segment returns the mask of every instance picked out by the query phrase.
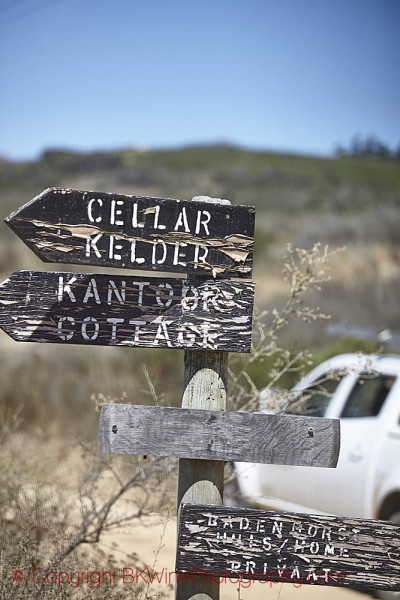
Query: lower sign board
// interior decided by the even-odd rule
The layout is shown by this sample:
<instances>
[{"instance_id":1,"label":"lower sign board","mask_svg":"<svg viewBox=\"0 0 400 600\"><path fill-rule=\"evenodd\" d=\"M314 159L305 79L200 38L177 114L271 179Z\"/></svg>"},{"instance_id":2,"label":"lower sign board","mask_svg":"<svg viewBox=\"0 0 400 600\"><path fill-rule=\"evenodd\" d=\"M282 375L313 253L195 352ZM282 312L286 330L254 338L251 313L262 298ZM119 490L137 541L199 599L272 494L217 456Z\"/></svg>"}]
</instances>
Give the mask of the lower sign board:
<instances>
[{"instance_id":1,"label":"lower sign board","mask_svg":"<svg viewBox=\"0 0 400 600\"><path fill-rule=\"evenodd\" d=\"M236 352L250 352L254 290L254 283L223 280L211 280L193 281L177 278L148 278L92 274L56 272L18 271L0 285L0 327L16 341L51 342L69 344L114 345L159 348L182 348Z\"/></svg>"},{"instance_id":2,"label":"lower sign board","mask_svg":"<svg viewBox=\"0 0 400 600\"><path fill-rule=\"evenodd\" d=\"M364 589L375 589L400 590L400 523L316 515L285 513L207 505L183 504L181 508L176 571L191 577L213 576L233 581L240 579L272 583L283 582L292 583L298 587L303 584L346 586Z\"/></svg>"},{"instance_id":3,"label":"lower sign board","mask_svg":"<svg viewBox=\"0 0 400 600\"><path fill-rule=\"evenodd\" d=\"M103 404L100 417L99 430L100 451L105 452L226 461L237 461L322 467L335 467L338 459L340 443L339 420L310 417L187 409L167 407L141 406L118 404Z\"/></svg>"}]
</instances>

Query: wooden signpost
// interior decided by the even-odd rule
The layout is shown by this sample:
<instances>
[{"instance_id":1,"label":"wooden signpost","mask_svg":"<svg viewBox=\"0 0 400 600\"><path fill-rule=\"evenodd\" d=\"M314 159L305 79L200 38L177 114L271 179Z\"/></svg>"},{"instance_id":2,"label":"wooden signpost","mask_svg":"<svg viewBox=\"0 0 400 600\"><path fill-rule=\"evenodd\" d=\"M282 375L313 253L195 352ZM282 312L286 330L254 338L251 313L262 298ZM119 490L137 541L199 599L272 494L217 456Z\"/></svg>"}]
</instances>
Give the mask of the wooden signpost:
<instances>
[{"instance_id":1,"label":"wooden signpost","mask_svg":"<svg viewBox=\"0 0 400 600\"><path fill-rule=\"evenodd\" d=\"M216 573L269 576L272 571L308 577L314 569L321 569L327 579L334 569L344 571L347 585L399 590L399 526L378 522L222 508L224 461L231 460L280 464L335 467L339 451L339 422L330 419L226 412L227 364L228 352L250 352L254 283L236 279L251 277L255 208L231 205L226 201L182 201L50 188L8 217L7 224L45 261L188 273L190 278L159 278L56 272L18 271L0 285L0 327L16 340L70 344L111 345L185 349L182 409L104 404L99 425L100 449L107 452L179 457L178 508L180 526L177 568L183 575L201 571L201 576L177 582L176 600L219 600L219 578ZM236 280L217 279L228 275Z\"/></svg>"},{"instance_id":2,"label":"wooden signpost","mask_svg":"<svg viewBox=\"0 0 400 600\"><path fill-rule=\"evenodd\" d=\"M181 509L176 571L180 573L196 574L198 578L204 575L234 580L243 579L276 583L313 584L355 587L361 589L383 589L400 590L400 523L316 515L275 512L260 510L186 504Z\"/></svg>"},{"instance_id":3,"label":"wooden signpost","mask_svg":"<svg viewBox=\"0 0 400 600\"><path fill-rule=\"evenodd\" d=\"M139 454L224 461L237 461L322 467L336 467L339 455L340 439L339 421L334 419L247 413L146 406L138 406L118 404L102 404L99 427L99 442L101 451L123 454Z\"/></svg>"},{"instance_id":4,"label":"wooden signpost","mask_svg":"<svg viewBox=\"0 0 400 600\"><path fill-rule=\"evenodd\" d=\"M192 281L178 278L148 278L107 275L56 272L18 271L0 285L0 327L14 339L18 341L50 342L68 344L117 345L159 348L183 348L221 350L235 352L250 352L254 287L252 282L221 280Z\"/></svg>"},{"instance_id":5,"label":"wooden signpost","mask_svg":"<svg viewBox=\"0 0 400 600\"><path fill-rule=\"evenodd\" d=\"M121 268L208 274L212 277L222 275L251 278L255 211L253 207L190 201L182 201L55 188L50 188L9 216L5 221L43 261L48 262L110 266Z\"/></svg>"}]
</instances>

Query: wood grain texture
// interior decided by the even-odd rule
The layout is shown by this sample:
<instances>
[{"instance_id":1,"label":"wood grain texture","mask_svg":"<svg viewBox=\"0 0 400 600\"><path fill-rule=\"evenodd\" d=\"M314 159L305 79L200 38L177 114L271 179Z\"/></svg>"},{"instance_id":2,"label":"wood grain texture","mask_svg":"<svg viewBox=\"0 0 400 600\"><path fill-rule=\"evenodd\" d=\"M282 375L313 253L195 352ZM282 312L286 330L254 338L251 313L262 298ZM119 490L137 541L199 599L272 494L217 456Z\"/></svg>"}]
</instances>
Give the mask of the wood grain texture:
<instances>
[{"instance_id":1,"label":"wood grain texture","mask_svg":"<svg viewBox=\"0 0 400 600\"><path fill-rule=\"evenodd\" d=\"M254 286L252 282L221 280L204 280L197 282L179 278L157 278L57 272L18 271L0 285L0 327L14 339L20 341L48 342L70 344L103 345L115 345L160 348L190 348L194 350L223 350L235 352L249 352L251 348L251 338Z\"/></svg>"},{"instance_id":2,"label":"wood grain texture","mask_svg":"<svg viewBox=\"0 0 400 600\"><path fill-rule=\"evenodd\" d=\"M122 268L207 274L211 276L222 275L251 278L255 211L254 207L132 196L56 188L51 187L9 216L5 221L17 234L43 261L118 267Z\"/></svg>"},{"instance_id":3,"label":"wood grain texture","mask_svg":"<svg viewBox=\"0 0 400 600\"><path fill-rule=\"evenodd\" d=\"M218 574L223 577L240 576L257 581L268 581L356 587L362 589L377 589L400 590L400 524L378 521L326 516L277 512L214 506L183 504L181 510L176 571L182 573L196 573Z\"/></svg>"},{"instance_id":4,"label":"wood grain texture","mask_svg":"<svg viewBox=\"0 0 400 600\"><path fill-rule=\"evenodd\" d=\"M211 410L219 415L224 413L226 406L228 371L228 352L194 352L186 349L184 359L184 380L182 402L182 408L183 412ZM180 458L179 463L178 492L178 516L183 502L213 505L222 505L224 482L224 462L215 460L200 460L196 457L195 459L185 458ZM176 588L176 600L218 600L220 588L218 581L211 577L204 577L183 583L178 580Z\"/></svg>"},{"instance_id":5,"label":"wood grain texture","mask_svg":"<svg viewBox=\"0 0 400 600\"><path fill-rule=\"evenodd\" d=\"M100 451L127 454L140 454L221 461L234 461L322 467L335 467L338 459L340 443L339 420L310 417L202 410L166 407L141 406L118 404L103 404L100 418L99 433ZM209 390L208 398L212 395Z\"/></svg>"}]
</instances>

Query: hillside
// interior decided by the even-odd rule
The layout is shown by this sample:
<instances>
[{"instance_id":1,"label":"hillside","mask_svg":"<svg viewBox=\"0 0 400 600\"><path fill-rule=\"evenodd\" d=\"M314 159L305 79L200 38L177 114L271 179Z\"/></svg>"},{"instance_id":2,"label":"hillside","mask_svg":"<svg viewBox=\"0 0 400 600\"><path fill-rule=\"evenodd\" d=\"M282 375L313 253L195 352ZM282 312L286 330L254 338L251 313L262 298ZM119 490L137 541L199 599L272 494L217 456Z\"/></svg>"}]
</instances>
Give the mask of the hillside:
<instances>
[{"instance_id":1,"label":"hillside","mask_svg":"<svg viewBox=\"0 0 400 600\"><path fill-rule=\"evenodd\" d=\"M85 154L63 151L47 151L37 161L20 163L0 159L0 210L3 218L46 188L54 186L152 196L188 199L195 195L208 195L230 199L235 204L251 204L257 207L255 260L256 302L259 308L268 309L283 302L286 293L281 274L286 244L309 248L317 241L332 247L346 246L346 251L336 257L331 268L332 280L310 302L331 315L334 322L350 319L356 325L372 327L377 330L399 327L400 255L400 164L394 160L360 159L349 157L330 159L247 151L229 146L210 146L158 151L130 150ZM150 391L141 363L146 363L157 392L165 395L166 403L179 403L181 368L180 351L151 351L98 348L94 351L75 347L62 348L38 344L16 344L0 331L0 351L2 359L3 383L0 399L12 406L28 398L25 414L39 419L49 411L68 424L71 404L82 416L84 427L90 395L98 393L114 397L135 390L135 402L146 402ZM0 233L0 275L2 280L14 271L21 269L75 269L68 265L43 265L4 224ZM325 322L311 326L294 323L285 334L286 343L301 346L307 344L323 356L337 340L326 335ZM263 382L264 374L262 368L255 374L260 386ZM65 368L66 364L75 377L71 382ZM339 350L358 345L338 345Z\"/></svg>"}]
</instances>

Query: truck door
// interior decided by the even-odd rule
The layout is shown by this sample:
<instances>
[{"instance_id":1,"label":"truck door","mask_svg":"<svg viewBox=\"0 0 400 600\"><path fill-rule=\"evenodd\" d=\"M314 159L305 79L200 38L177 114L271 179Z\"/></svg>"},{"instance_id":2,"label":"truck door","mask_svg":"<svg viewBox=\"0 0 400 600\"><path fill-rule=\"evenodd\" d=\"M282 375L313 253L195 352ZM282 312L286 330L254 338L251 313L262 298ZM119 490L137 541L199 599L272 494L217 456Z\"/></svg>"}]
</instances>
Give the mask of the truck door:
<instances>
[{"instance_id":1,"label":"truck door","mask_svg":"<svg viewBox=\"0 0 400 600\"><path fill-rule=\"evenodd\" d=\"M374 477L374 458L382 446L385 436L385 428L381 426L379 417L383 404L395 381L395 376L381 374L377 375L360 374L357 378L340 414L341 422L341 447L338 465L336 469L319 469L318 478L319 478L318 505L323 511L341 515L372 518L368 484L369 478Z\"/></svg>"}]
</instances>

